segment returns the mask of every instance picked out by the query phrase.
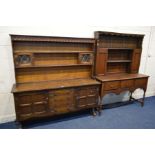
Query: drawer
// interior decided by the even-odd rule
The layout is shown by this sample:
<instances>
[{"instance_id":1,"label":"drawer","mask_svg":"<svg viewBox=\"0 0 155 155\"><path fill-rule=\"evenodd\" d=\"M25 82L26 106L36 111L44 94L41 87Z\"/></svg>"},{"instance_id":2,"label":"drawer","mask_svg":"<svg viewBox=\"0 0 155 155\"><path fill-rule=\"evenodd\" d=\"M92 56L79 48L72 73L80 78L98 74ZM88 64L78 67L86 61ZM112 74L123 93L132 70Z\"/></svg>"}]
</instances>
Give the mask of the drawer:
<instances>
[{"instance_id":1,"label":"drawer","mask_svg":"<svg viewBox=\"0 0 155 155\"><path fill-rule=\"evenodd\" d=\"M147 82L147 78L144 78L140 79L136 79L135 82L135 86L137 87L141 87L142 88L146 87Z\"/></svg>"},{"instance_id":2,"label":"drawer","mask_svg":"<svg viewBox=\"0 0 155 155\"><path fill-rule=\"evenodd\" d=\"M113 81L109 82L105 82L104 85L104 90L109 90L118 89L120 86L120 81Z\"/></svg>"},{"instance_id":3,"label":"drawer","mask_svg":"<svg viewBox=\"0 0 155 155\"><path fill-rule=\"evenodd\" d=\"M124 80L126 81L121 81L121 88L129 88L134 87L134 80Z\"/></svg>"},{"instance_id":4,"label":"drawer","mask_svg":"<svg viewBox=\"0 0 155 155\"><path fill-rule=\"evenodd\" d=\"M52 97L52 94L55 96L68 95L73 94L73 89L62 89L58 90L54 90L49 92L49 95L50 93Z\"/></svg>"},{"instance_id":5,"label":"drawer","mask_svg":"<svg viewBox=\"0 0 155 155\"><path fill-rule=\"evenodd\" d=\"M29 92L25 93L15 94L15 98L16 110L17 116L19 120L23 120L33 117L41 115L45 115L47 113L48 109L48 94L45 92Z\"/></svg>"},{"instance_id":6,"label":"drawer","mask_svg":"<svg viewBox=\"0 0 155 155\"><path fill-rule=\"evenodd\" d=\"M78 89L77 88L76 97L76 104L77 108L89 108L97 105L98 103L99 87L97 86L90 86L86 87L82 87Z\"/></svg>"},{"instance_id":7,"label":"drawer","mask_svg":"<svg viewBox=\"0 0 155 155\"><path fill-rule=\"evenodd\" d=\"M29 92L25 93L15 94L15 100L16 104L20 105L23 104L31 104L37 102L44 101L48 100L48 93L44 92Z\"/></svg>"},{"instance_id":8,"label":"drawer","mask_svg":"<svg viewBox=\"0 0 155 155\"><path fill-rule=\"evenodd\" d=\"M94 87L96 86L92 87L88 87L88 95L95 95L96 93L96 96L99 92L99 87Z\"/></svg>"},{"instance_id":9,"label":"drawer","mask_svg":"<svg viewBox=\"0 0 155 155\"><path fill-rule=\"evenodd\" d=\"M99 91L99 88L96 86L89 86L87 87L81 87L76 90L76 95L79 96L84 96L93 95L97 95Z\"/></svg>"},{"instance_id":10,"label":"drawer","mask_svg":"<svg viewBox=\"0 0 155 155\"><path fill-rule=\"evenodd\" d=\"M82 97L77 100L76 104L77 108L88 108L93 106L97 106L98 102L98 97L94 96L90 97L83 97L82 99Z\"/></svg>"}]
</instances>

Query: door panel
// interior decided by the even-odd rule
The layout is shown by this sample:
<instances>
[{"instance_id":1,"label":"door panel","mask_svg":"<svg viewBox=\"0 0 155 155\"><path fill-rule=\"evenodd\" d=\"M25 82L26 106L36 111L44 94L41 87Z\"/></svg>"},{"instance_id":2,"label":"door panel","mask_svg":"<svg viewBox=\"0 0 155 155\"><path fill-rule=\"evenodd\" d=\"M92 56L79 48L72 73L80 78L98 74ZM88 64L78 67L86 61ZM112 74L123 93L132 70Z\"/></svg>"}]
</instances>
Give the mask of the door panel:
<instances>
[{"instance_id":1,"label":"door panel","mask_svg":"<svg viewBox=\"0 0 155 155\"><path fill-rule=\"evenodd\" d=\"M75 101L74 96L74 90L72 89L64 89L60 90L56 90L49 92L49 106L50 112L59 113L63 113L75 110L75 106L74 101Z\"/></svg>"},{"instance_id":2,"label":"door panel","mask_svg":"<svg viewBox=\"0 0 155 155\"><path fill-rule=\"evenodd\" d=\"M96 63L96 75L105 75L106 73L107 68L106 64L107 64L108 53L108 49L104 48L97 48Z\"/></svg>"},{"instance_id":3,"label":"door panel","mask_svg":"<svg viewBox=\"0 0 155 155\"><path fill-rule=\"evenodd\" d=\"M131 73L138 73L140 64L141 54L141 49L134 49L132 59L131 69Z\"/></svg>"}]
</instances>

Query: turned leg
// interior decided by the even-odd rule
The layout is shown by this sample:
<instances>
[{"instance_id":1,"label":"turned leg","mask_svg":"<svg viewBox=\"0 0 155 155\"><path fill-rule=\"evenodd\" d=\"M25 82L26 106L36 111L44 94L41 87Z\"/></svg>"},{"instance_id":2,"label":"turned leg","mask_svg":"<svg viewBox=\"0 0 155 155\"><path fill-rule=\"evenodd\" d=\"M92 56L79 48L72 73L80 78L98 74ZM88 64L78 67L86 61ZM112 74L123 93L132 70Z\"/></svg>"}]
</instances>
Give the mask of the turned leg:
<instances>
[{"instance_id":1,"label":"turned leg","mask_svg":"<svg viewBox=\"0 0 155 155\"><path fill-rule=\"evenodd\" d=\"M92 108L92 115L95 116L97 115L96 112L95 108Z\"/></svg>"},{"instance_id":2,"label":"turned leg","mask_svg":"<svg viewBox=\"0 0 155 155\"><path fill-rule=\"evenodd\" d=\"M146 91L144 91L143 98L142 97L141 107L143 107L144 106L145 96Z\"/></svg>"},{"instance_id":3,"label":"turned leg","mask_svg":"<svg viewBox=\"0 0 155 155\"><path fill-rule=\"evenodd\" d=\"M132 101L132 92L130 92L130 96L129 101Z\"/></svg>"},{"instance_id":4,"label":"turned leg","mask_svg":"<svg viewBox=\"0 0 155 155\"><path fill-rule=\"evenodd\" d=\"M98 106L99 104L98 108L98 112L100 116L101 115L102 109L102 101L100 96L99 99Z\"/></svg>"}]
</instances>

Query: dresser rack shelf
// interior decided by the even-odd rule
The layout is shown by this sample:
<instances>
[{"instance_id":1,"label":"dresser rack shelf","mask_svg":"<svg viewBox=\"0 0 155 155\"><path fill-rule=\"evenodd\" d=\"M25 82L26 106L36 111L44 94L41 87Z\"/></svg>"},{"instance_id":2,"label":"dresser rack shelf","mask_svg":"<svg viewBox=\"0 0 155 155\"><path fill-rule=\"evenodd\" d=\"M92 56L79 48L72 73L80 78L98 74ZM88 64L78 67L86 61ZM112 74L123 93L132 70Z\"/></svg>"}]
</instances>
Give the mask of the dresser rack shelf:
<instances>
[{"instance_id":1,"label":"dresser rack shelf","mask_svg":"<svg viewBox=\"0 0 155 155\"><path fill-rule=\"evenodd\" d=\"M21 66L17 67L19 66L15 67L18 69L22 68L26 69L35 68L47 68L45 67L50 68L55 67L53 68L58 67L72 67L85 66L92 66L92 64L64 64L66 65L62 64L63 65L59 64L61 65L42 65L38 66L40 65L28 66L19 67Z\"/></svg>"},{"instance_id":2,"label":"dresser rack shelf","mask_svg":"<svg viewBox=\"0 0 155 155\"><path fill-rule=\"evenodd\" d=\"M39 54L64 54L67 53L65 54L70 53L95 53L92 51L33 51L30 53ZM21 53L18 51L16 52L14 53ZM30 52L26 50L25 52Z\"/></svg>"},{"instance_id":3,"label":"dresser rack shelf","mask_svg":"<svg viewBox=\"0 0 155 155\"><path fill-rule=\"evenodd\" d=\"M144 90L144 94L142 100L140 102L143 107L144 103L145 94L147 86L148 78L149 76L141 74L138 74L140 64L142 48L143 35L133 34L116 33L112 32L97 31L96 33L95 31L95 36L97 44L96 63L95 73L96 79L102 83L100 94L101 98L105 96L107 94L112 93L119 94L124 91L128 91L131 93L130 100L130 101L133 100L132 93L133 93L135 89L140 88ZM102 107L104 103L100 103L102 110Z\"/></svg>"},{"instance_id":4,"label":"dresser rack shelf","mask_svg":"<svg viewBox=\"0 0 155 155\"><path fill-rule=\"evenodd\" d=\"M129 61L129 63L133 61L130 60L109 60L106 62L111 63L120 63L118 62L123 63L128 63Z\"/></svg>"}]
</instances>

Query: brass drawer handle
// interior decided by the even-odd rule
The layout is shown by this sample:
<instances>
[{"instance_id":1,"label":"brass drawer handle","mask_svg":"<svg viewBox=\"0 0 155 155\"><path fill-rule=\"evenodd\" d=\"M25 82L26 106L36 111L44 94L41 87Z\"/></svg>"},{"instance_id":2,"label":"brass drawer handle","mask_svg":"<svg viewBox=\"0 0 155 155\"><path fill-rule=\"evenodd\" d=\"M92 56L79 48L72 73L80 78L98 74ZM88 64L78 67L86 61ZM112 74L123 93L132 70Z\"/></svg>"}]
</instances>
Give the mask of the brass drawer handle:
<instances>
[{"instance_id":1,"label":"brass drawer handle","mask_svg":"<svg viewBox=\"0 0 155 155\"><path fill-rule=\"evenodd\" d=\"M24 104L19 104L20 107L31 106L31 103L26 103Z\"/></svg>"},{"instance_id":2,"label":"brass drawer handle","mask_svg":"<svg viewBox=\"0 0 155 155\"><path fill-rule=\"evenodd\" d=\"M52 94L49 94L49 97L54 97L56 95Z\"/></svg>"},{"instance_id":3,"label":"brass drawer handle","mask_svg":"<svg viewBox=\"0 0 155 155\"><path fill-rule=\"evenodd\" d=\"M43 104L47 104L47 101L42 101L38 102L34 102L35 105Z\"/></svg>"},{"instance_id":4,"label":"brass drawer handle","mask_svg":"<svg viewBox=\"0 0 155 155\"><path fill-rule=\"evenodd\" d=\"M77 99L83 99L88 97L86 96L81 96L79 97L75 98Z\"/></svg>"},{"instance_id":5,"label":"brass drawer handle","mask_svg":"<svg viewBox=\"0 0 155 155\"><path fill-rule=\"evenodd\" d=\"M96 94L91 94L93 95L88 95L88 97L96 97Z\"/></svg>"}]
</instances>

